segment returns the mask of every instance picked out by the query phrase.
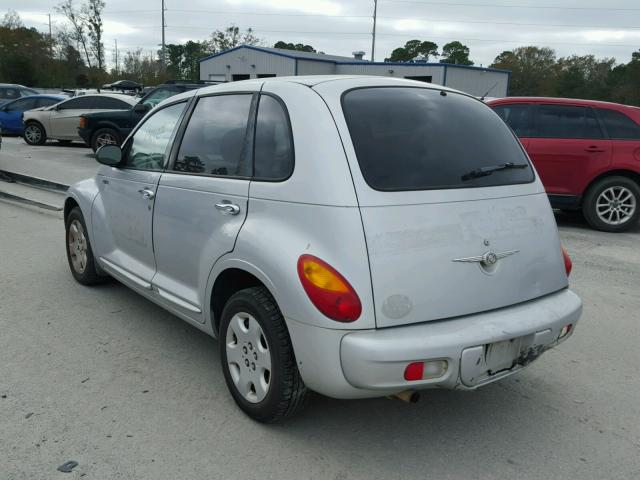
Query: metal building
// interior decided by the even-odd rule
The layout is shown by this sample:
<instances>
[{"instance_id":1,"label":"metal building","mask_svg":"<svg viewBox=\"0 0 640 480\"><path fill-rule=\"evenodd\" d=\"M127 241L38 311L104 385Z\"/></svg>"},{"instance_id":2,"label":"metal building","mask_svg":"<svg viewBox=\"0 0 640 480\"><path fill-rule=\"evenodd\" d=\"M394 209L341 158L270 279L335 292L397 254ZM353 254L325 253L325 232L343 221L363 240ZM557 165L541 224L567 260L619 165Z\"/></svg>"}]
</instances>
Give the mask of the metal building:
<instances>
[{"instance_id":1,"label":"metal building","mask_svg":"<svg viewBox=\"0 0 640 480\"><path fill-rule=\"evenodd\" d=\"M502 97L507 96L510 76L510 71L478 67L436 63L420 63L372 62L362 59L363 52L354 52L354 57L348 57L244 45L204 58L200 60L200 80L232 81L280 76L343 74L379 75L413 79L448 86L478 96Z\"/></svg>"}]
</instances>

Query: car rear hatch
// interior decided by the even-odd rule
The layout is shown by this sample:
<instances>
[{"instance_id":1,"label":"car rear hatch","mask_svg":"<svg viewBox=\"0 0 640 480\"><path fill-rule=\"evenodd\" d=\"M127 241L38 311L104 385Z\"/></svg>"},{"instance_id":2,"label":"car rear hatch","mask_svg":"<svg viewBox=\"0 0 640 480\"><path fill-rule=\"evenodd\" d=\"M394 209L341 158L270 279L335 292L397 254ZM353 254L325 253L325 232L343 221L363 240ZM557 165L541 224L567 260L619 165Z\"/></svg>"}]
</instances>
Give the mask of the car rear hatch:
<instances>
[{"instance_id":1,"label":"car rear hatch","mask_svg":"<svg viewBox=\"0 0 640 480\"><path fill-rule=\"evenodd\" d=\"M350 90L342 96L343 118L337 120L339 127L348 130L343 136L352 171L359 201L368 250L377 327L386 327L450 318L499 308L530 300L566 287L567 280L554 217L547 198L524 151L512 133L489 107L468 96L449 91L410 87L383 87Z\"/></svg>"}]
</instances>

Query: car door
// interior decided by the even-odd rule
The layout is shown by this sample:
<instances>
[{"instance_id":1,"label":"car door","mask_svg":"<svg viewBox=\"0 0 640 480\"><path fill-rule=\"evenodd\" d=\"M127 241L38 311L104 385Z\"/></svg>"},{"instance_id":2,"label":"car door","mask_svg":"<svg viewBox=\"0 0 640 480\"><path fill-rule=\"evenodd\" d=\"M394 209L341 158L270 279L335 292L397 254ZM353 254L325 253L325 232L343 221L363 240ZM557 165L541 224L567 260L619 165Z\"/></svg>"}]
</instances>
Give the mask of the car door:
<instances>
[{"instance_id":1,"label":"car door","mask_svg":"<svg viewBox=\"0 0 640 480\"><path fill-rule=\"evenodd\" d=\"M150 288L150 284L156 269L153 246L152 225L155 200L158 182L163 172L174 135L187 104L187 100L164 107L150 115L127 141L123 148L123 161L120 167L101 167L97 175L98 187L100 193L93 206L93 239L96 246L96 254L108 271L144 288Z\"/></svg>"},{"instance_id":2,"label":"car door","mask_svg":"<svg viewBox=\"0 0 640 480\"><path fill-rule=\"evenodd\" d=\"M80 114L90 111L93 107L96 96L88 95L73 98L61 103L49 111L49 128L46 133L48 137L56 139L81 140L77 132Z\"/></svg>"},{"instance_id":3,"label":"car door","mask_svg":"<svg viewBox=\"0 0 640 480\"><path fill-rule=\"evenodd\" d=\"M21 133L23 128L22 121L22 112L36 108L37 103L37 99L28 97L11 102L3 107L0 111L0 122L3 126L6 132L17 133Z\"/></svg>"},{"instance_id":4,"label":"car door","mask_svg":"<svg viewBox=\"0 0 640 480\"><path fill-rule=\"evenodd\" d=\"M592 109L586 106L555 104L538 104L534 110L534 136L529 139L527 150L541 178L547 193L559 195L582 195L583 179L589 176L591 171L599 171L610 164L612 149L611 141L606 138Z\"/></svg>"},{"instance_id":5,"label":"car door","mask_svg":"<svg viewBox=\"0 0 640 480\"><path fill-rule=\"evenodd\" d=\"M204 286L215 261L232 249L247 212L252 152L251 144L252 128L250 119L255 102L256 93L238 93L201 96L196 103L175 156L167 172L160 178L154 214L153 237L157 270L153 283L160 296L171 302L197 321L203 321Z\"/></svg>"}]
</instances>

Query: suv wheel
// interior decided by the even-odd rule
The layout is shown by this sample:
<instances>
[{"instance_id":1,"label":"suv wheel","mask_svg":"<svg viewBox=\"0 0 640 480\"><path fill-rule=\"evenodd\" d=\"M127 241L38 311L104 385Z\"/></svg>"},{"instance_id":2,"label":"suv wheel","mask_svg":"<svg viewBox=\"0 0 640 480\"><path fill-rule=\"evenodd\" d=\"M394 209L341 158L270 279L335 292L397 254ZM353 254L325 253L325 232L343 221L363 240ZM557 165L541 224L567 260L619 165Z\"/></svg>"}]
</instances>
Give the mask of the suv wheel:
<instances>
[{"instance_id":1,"label":"suv wheel","mask_svg":"<svg viewBox=\"0 0 640 480\"><path fill-rule=\"evenodd\" d=\"M252 287L238 292L231 297L223 309L219 333L220 357L226 383L237 405L249 416L255 420L266 423L275 422L291 415L301 408L307 395L307 390L299 374L290 338L282 314L270 293L263 287Z\"/></svg>"},{"instance_id":2,"label":"suv wheel","mask_svg":"<svg viewBox=\"0 0 640 480\"><path fill-rule=\"evenodd\" d=\"M583 206L584 215L590 225L595 229L610 232L621 232L633 227L637 222L640 216L640 188L637 183L627 177L617 176L611 176L603 179L595 183L589 190L584 199Z\"/></svg>"},{"instance_id":3,"label":"suv wheel","mask_svg":"<svg viewBox=\"0 0 640 480\"><path fill-rule=\"evenodd\" d=\"M96 131L93 136L91 142L91 147L95 153L101 147L105 145L120 145L121 141L120 136L116 131L110 128L101 128Z\"/></svg>"},{"instance_id":4,"label":"suv wheel","mask_svg":"<svg viewBox=\"0 0 640 480\"><path fill-rule=\"evenodd\" d=\"M39 123L35 122L31 122L26 125L24 130L23 137L26 143L30 145L43 145L46 141L46 134L44 129Z\"/></svg>"},{"instance_id":5,"label":"suv wheel","mask_svg":"<svg viewBox=\"0 0 640 480\"><path fill-rule=\"evenodd\" d=\"M65 222L66 232L66 248L68 261L71 272L75 279L80 283L86 285L92 285L103 282L106 279L97 273L92 249L83 217L80 207L76 207L71 210Z\"/></svg>"}]
</instances>

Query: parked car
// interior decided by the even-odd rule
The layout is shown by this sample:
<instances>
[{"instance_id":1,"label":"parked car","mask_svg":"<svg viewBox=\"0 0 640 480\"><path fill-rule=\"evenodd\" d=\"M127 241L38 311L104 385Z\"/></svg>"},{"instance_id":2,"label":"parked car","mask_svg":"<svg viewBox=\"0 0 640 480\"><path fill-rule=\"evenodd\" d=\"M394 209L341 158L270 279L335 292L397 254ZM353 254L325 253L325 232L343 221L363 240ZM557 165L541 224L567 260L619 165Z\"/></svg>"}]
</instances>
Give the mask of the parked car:
<instances>
[{"instance_id":1,"label":"parked car","mask_svg":"<svg viewBox=\"0 0 640 480\"><path fill-rule=\"evenodd\" d=\"M40 93L37 91L22 85L14 84L10 84L0 83L0 106L7 102L12 100Z\"/></svg>"},{"instance_id":2,"label":"parked car","mask_svg":"<svg viewBox=\"0 0 640 480\"><path fill-rule=\"evenodd\" d=\"M15 100L9 101L0 107L0 121L3 125L5 133L22 135L24 128L22 118L23 112L38 108L52 106L68 98L61 95L41 94L37 94Z\"/></svg>"},{"instance_id":3,"label":"parked car","mask_svg":"<svg viewBox=\"0 0 640 480\"><path fill-rule=\"evenodd\" d=\"M129 109L136 101L132 96L118 94L96 94L94 95L87 95L71 98L55 105L26 112L23 114L24 132L23 136L26 142L31 145L43 145L47 139L55 139L63 142L84 141L78 134L77 128L80 116L86 113Z\"/></svg>"},{"instance_id":4,"label":"parked car","mask_svg":"<svg viewBox=\"0 0 640 480\"><path fill-rule=\"evenodd\" d=\"M78 129L78 134L95 152L100 147L107 144L121 144L135 126L149 110L165 99L177 94L202 87L202 83L170 83L161 85L150 91L131 108L125 111L116 111L97 113L88 113L81 116Z\"/></svg>"},{"instance_id":5,"label":"parked car","mask_svg":"<svg viewBox=\"0 0 640 480\"><path fill-rule=\"evenodd\" d=\"M139 83L129 80L121 80L108 84L103 85L102 89L116 90L121 91L130 91L135 92L142 91L143 85Z\"/></svg>"},{"instance_id":6,"label":"parked car","mask_svg":"<svg viewBox=\"0 0 640 480\"><path fill-rule=\"evenodd\" d=\"M144 118L121 147L106 144L96 153L101 166L96 176L71 187L64 205L67 256L72 275L83 285L95 284L108 274L205 332L219 338L221 367L231 394L242 410L258 421L275 421L297 411L309 389L339 399L393 395L414 398L417 390L430 388L473 389L517 372L572 335L581 313L581 300L567 288L571 262L561 247L554 217L542 185L515 136L489 107L464 93L420 82L380 77L299 77L236 82L183 93L164 101Z\"/></svg>"},{"instance_id":7,"label":"parked car","mask_svg":"<svg viewBox=\"0 0 640 480\"><path fill-rule=\"evenodd\" d=\"M510 97L487 102L517 134L539 173L554 208L569 210L581 210L589 224L595 229L611 232L623 232L636 225L640 216L640 108L599 101L530 97Z\"/></svg>"}]
</instances>

